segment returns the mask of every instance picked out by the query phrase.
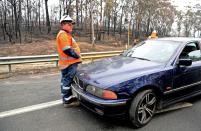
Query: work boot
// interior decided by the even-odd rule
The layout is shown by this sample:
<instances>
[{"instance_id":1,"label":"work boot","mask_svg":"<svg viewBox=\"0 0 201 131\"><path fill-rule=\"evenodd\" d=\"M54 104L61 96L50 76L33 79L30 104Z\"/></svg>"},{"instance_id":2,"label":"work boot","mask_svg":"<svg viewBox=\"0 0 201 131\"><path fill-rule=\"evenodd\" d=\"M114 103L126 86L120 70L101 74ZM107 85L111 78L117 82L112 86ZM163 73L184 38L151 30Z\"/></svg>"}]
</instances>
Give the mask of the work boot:
<instances>
[{"instance_id":1,"label":"work boot","mask_svg":"<svg viewBox=\"0 0 201 131\"><path fill-rule=\"evenodd\" d=\"M71 99L66 102L63 103L63 105L65 108L70 107L75 107L80 105L80 103L74 95Z\"/></svg>"}]
</instances>

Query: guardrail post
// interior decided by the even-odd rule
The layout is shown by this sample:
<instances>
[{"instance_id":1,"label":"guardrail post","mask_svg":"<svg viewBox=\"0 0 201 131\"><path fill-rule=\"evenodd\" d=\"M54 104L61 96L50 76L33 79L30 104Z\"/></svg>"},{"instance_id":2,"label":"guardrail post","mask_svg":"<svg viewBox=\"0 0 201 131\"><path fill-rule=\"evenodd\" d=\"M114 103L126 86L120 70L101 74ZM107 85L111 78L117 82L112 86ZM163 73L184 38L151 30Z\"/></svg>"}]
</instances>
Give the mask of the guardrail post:
<instances>
[{"instance_id":1,"label":"guardrail post","mask_svg":"<svg viewBox=\"0 0 201 131\"><path fill-rule=\"evenodd\" d=\"M58 59L56 62L56 67L58 67Z\"/></svg>"},{"instance_id":2,"label":"guardrail post","mask_svg":"<svg viewBox=\"0 0 201 131\"><path fill-rule=\"evenodd\" d=\"M12 72L11 65L10 63L8 66L9 73L11 73Z\"/></svg>"}]
</instances>

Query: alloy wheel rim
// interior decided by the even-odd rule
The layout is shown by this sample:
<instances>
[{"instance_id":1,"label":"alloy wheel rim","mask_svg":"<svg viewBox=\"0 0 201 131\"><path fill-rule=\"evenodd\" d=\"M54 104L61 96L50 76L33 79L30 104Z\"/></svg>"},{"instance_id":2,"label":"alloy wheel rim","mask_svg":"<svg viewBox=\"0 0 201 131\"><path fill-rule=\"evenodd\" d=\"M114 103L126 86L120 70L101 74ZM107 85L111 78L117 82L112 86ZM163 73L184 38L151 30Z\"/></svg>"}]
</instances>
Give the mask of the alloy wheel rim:
<instances>
[{"instance_id":1,"label":"alloy wheel rim","mask_svg":"<svg viewBox=\"0 0 201 131\"><path fill-rule=\"evenodd\" d=\"M154 113L156 105L156 98L154 94L153 93L149 93L145 95L139 105L137 112L138 121L142 124L146 124L152 117Z\"/></svg>"}]
</instances>

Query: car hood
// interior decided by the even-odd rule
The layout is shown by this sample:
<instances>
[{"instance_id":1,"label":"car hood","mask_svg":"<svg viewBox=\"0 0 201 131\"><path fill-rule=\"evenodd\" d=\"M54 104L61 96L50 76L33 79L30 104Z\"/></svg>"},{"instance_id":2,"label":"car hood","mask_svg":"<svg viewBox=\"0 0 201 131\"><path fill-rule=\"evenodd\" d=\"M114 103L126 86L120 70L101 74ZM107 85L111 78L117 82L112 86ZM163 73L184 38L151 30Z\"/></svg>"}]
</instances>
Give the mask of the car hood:
<instances>
[{"instance_id":1,"label":"car hood","mask_svg":"<svg viewBox=\"0 0 201 131\"><path fill-rule=\"evenodd\" d=\"M115 57L104 59L87 64L84 64L78 69L77 74L78 77L85 82L92 85L104 88L106 88L116 84L121 83L124 81L126 81L135 78L139 76L148 74L152 72L154 72L164 66L164 64L154 62L135 58L121 56L117 56Z\"/></svg>"}]
</instances>

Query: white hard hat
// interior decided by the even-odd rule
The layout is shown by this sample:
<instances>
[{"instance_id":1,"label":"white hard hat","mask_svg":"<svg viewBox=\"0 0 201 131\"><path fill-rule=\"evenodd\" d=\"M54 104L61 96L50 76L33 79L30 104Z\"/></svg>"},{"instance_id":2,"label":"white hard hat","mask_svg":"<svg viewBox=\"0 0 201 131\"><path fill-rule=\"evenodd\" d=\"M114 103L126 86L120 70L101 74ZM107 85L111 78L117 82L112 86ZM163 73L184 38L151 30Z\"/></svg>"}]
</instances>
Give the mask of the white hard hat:
<instances>
[{"instance_id":1,"label":"white hard hat","mask_svg":"<svg viewBox=\"0 0 201 131\"><path fill-rule=\"evenodd\" d=\"M68 15L65 15L61 17L60 22L60 23L64 22L68 22L74 24L75 24L74 20Z\"/></svg>"},{"instance_id":2,"label":"white hard hat","mask_svg":"<svg viewBox=\"0 0 201 131\"><path fill-rule=\"evenodd\" d=\"M155 29L152 33L157 33Z\"/></svg>"}]
</instances>

